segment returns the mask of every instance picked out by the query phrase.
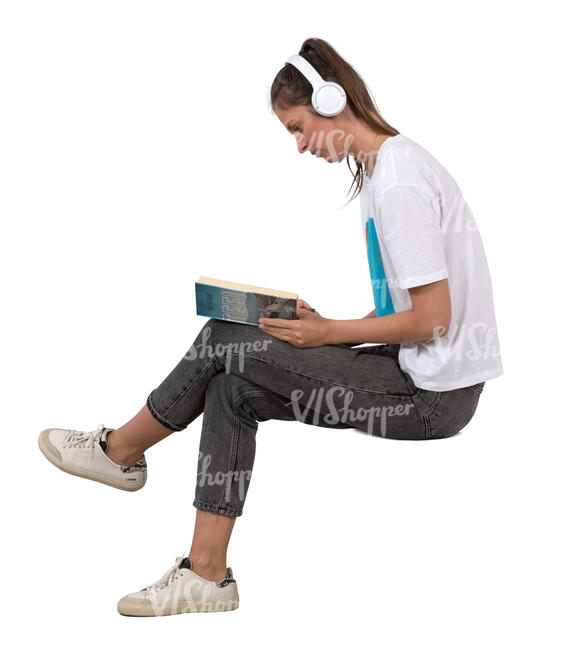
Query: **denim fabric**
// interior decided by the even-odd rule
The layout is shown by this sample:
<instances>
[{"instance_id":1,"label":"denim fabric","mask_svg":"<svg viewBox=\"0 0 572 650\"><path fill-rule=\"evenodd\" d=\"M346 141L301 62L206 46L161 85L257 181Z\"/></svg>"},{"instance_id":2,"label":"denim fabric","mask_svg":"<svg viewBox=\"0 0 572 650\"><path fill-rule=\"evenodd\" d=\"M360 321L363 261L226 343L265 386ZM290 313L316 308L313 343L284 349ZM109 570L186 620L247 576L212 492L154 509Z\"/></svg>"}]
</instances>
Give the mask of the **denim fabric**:
<instances>
[{"instance_id":1,"label":"denim fabric","mask_svg":"<svg viewBox=\"0 0 572 650\"><path fill-rule=\"evenodd\" d=\"M484 383L452 391L440 392L417 388L408 374L403 372L398 363L399 344L381 345L337 344L303 349L265 333L256 326L209 319L183 357L159 386L148 395L147 405L153 416L163 425L174 431L181 431L203 412L194 507L212 512L232 516L241 516L255 458L255 440L258 424L271 419L297 421L322 427L355 429L374 436L408 440L444 438L459 432L470 420L476 409Z\"/></svg>"}]
</instances>

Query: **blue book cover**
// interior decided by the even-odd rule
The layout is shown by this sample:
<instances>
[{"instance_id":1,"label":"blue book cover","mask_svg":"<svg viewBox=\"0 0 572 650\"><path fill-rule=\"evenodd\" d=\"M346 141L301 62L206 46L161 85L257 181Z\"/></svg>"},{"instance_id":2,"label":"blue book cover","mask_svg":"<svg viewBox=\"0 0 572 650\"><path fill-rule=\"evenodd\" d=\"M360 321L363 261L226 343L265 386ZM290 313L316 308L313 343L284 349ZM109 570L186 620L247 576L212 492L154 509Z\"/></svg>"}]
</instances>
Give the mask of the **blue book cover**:
<instances>
[{"instance_id":1,"label":"blue book cover","mask_svg":"<svg viewBox=\"0 0 572 650\"><path fill-rule=\"evenodd\" d=\"M297 299L296 294L287 294L287 292L278 292L286 295L279 296L259 291L240 289L229 286L219 286L200 281L195 283L196 304L197 315L258 326L258 319L262 317L267 318L282 318L292 320L297 319ZM223 285L223 281L218 281ZM227 283L231 285L237 283Z\"/></svg>"}]
</instances>

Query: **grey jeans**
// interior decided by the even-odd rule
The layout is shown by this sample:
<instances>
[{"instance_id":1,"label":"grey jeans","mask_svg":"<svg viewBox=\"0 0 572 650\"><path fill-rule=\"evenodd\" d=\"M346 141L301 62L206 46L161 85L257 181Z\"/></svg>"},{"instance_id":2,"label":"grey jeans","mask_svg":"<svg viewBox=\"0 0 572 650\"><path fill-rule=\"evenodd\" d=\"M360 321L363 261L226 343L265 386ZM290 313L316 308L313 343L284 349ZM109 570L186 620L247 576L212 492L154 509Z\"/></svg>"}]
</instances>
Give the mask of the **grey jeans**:
<instances>
[{"instance_id":1,"label":"grey jeans","mask_svg":"<svg viewBox=\"0 0 572 650\"><path fill-rule=\"evenodd\" d=\"M444 438L459 432L470 420L476 409L484 383L443 393L418 388L398 364L399 344L356 346L360 344L337 344L303 349L265 333L256 326L219 320L209 319L187 352L160 385L149 394L146 405L159 423L174 431L181 431L203 412L194 507L229 516L241 516L255 458L255 441L258 423L273 419L297 421L321 427L355 429L374 436L412 440Z\"/></svg>"}]
</instances>

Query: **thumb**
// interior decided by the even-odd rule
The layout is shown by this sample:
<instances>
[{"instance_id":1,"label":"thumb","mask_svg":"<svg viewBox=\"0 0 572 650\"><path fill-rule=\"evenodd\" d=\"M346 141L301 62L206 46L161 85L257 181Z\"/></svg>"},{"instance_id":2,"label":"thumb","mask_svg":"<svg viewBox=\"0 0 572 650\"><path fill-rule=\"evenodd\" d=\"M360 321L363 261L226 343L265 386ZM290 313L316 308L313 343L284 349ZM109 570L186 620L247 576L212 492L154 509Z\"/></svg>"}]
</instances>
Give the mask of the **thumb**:
<instances>
[{"instance_id":1,"label":"thumb","mask_svg":"<svg viewBox=\"0 0 572 650\"><path fill-rule=\"evenodd\" d=\"M299 307L297 311L297 316L300 318L306 318L311 317L315 315L318 315L316 311L311 309L307 309L302 307Z\"/></svg>"}]
</instances>

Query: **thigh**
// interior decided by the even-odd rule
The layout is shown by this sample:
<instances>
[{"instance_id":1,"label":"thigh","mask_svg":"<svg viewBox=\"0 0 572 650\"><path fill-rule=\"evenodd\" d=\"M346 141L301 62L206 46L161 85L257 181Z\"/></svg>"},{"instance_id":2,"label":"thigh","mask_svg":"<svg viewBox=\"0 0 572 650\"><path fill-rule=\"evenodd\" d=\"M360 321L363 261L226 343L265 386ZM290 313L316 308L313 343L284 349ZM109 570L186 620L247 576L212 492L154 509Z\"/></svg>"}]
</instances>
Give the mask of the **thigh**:
<instances>
[{"instance_id":1,"label":"thigh","mask_svg":"<svg viewBox=\"0 0 572 650\"><path fill-rule=\"evenodd\" d=\"M221 372L217 374L209 381L205 396L205 406L203 422L203 431L207 428L213 429L210 434L226 436L229 428L228 423L232 424L237 417L250 424L272 420L299 421L308 424L333 428L349 428L349 424L332 422L310 404L307 412L301 416L290 398L281 395L252 382L243 376ZM232 434L237 427L231 426Z\"/></svg>"},{"instance_id":2,"label":"thigh","mask_svg":"<svg viewBox=\"0 0 572 650\"><path fill-rule=\"evenodd\" d=\"M193 344L216 347L227 372L245 372L245 366L249 361L268 366L276 377L277 371L283 371L285 379L291 374L377 395L409 396L417 390L408 376L400 368L396 357L395 346L377 345L354 347L343 344L327 345L310 348L300 348L266 333L256 326L210 319L203 330L204 337Z\"/></svg>"},{"instance_id":3,"label":"thigh","mask_svg":"<svg viewBox=\"0 0 572 650\"><path fill-rule=\"evenodd\" d=\"M326 385L320 381L310 382L305 389L294 387L288 397L273 392L235 375L221 373L211 380L211 384L221 378L227 378L225 383L233 384L243 392L240 397L235 393L233 397L234 403L240 405L240 411L249 421L264 422L270 420L296 421L301 423L325 428L342 429L354 429L373 436L417 440L426 438L425 427L412 399L387 395L377 396L353 390L348 390L338 385ZM217 412L224 412L222 405Z\"/></svg>"},{"instance_id":4,"label":"thigh","mask_svg":"<svg viewBox=\"0 0 572 650\"><path fill-rule=\"evenodd\" d=\"M352 423L334 417L333 412L324 413L319 410L320 400L311 398L303 408L289 397L285 397L256 384L245 377L232 374L219 373L210 380L207 389L205 403L205 416L203 420L203 432L206 428L206 422L214 433L224 435L225 419L240 417L250 423L274 420L294 421L326 428L354 428Z\"/></svg>"},{"instance_id":5,"label":"thigh","mask_svg":"<svg viewBox=\"0 0 572 650\"><path fill-rule=\"evenodd\" d=\"M375 345L360 347L352 347L341 344L320 346L313 348L300 348L266 333L254 326L210 320L208 324L211 343L217 350L227 350L224 367L227 372L242 375L259 386L276 394L280 399L273 404L274 410L305 423L338 428L352 427L374 435L399 438L417 439L425 437L423 421L415 406L412 396L417 390L409 376L402 372L397 359L398 346Z\"/></svg>"}]
</instances>

